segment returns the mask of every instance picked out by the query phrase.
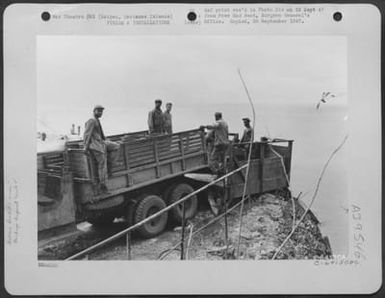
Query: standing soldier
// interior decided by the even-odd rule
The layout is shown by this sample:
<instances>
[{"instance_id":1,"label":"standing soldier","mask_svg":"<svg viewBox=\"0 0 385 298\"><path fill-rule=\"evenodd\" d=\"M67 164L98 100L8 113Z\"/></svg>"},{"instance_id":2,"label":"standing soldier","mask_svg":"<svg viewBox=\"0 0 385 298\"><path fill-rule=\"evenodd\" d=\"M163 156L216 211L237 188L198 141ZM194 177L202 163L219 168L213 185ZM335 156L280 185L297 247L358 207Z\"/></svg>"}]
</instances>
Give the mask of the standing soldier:
<instances>
[{"instance_id":1,"label":"standing soldier","mask_svg":"<svg viewBox=\"0 0 385 298\"><path fill-rule=\"evenodd\" d=\"M86 152L90 152L97 162L98 166L99 185L101 192L108 193L107 180L108 182L107 159L107 155L109 154L111 158L111 163L115 162L118 157L118 151L120 147L120 143L113 142L106 139L104 134L99 120L102 116L104 107L100 105L96 105L93 111L94 117L88 120L85 125L84 138L84 148Z\"/></svg>"},{"instance_id":2,"label":"standing soldier","mask_svg":"<svg viewBox=\"0 0 385 298\"><path fill-rule=\"evenodd\" d=\"M211 154L210 163L210 167L214 173L220 174L223 173L225 162L226 153L228 146L229 142L228 137L228 125L222 118L222 113L216 111L215 116L216 122L212 125L203 126L208 129L213 130L214 136L214 147Z\"/></svg>"},{"instance_id":3,"label":"standing soldier","mask_svg":"<svg viewBox=\"0 0 385 298\"><path fill-rule=\"evenodd\" d=\"M166 105L166 110L163 114L164 118L164 133L168 134L172 134L172 116L171 111L172 107L172 103L168 102Z\"/></svg>"},{"instance_id":4,"label":"standing soldier","mask_svg":"<svg viewBox=\"0 0 385 298\"><path fill-rule=\"evenodd\" d=\"M253 138L253 130L251 126L250 125L250 119L248 118L244 118L242 119L245 127L242 137L240 142L243 143L249 143Z\"/></svg>"},{"instance_id":5,"label":"standing soldier","mask_svg":"<svg viewBox=\"0 0 385 298\"><path fill-rule=\"evenodd\" d=\"M151 111L149 112L148 119L149 133L152 134L159 134L163 133L164 129L164 122L162 110L161 111L162 100L158 99L156 100L155 101L155 108Z\"/></svg>"},{"instance_id":6,"label":"standing soldier","mask_svg":"<svg viewBox=\"0 0 385 298\"><path fill-rule=\"evenodd\" d=\"M71 135L75 135L75 124L72 124L72 126L70 132Z\"/></svg>"},{"instance_id":7,"label":"standing soldier","mask_svg":"<svg viewBox=\"0 0 385 298\"><path fill-rule=\"evenodd\" d=\"M250 125L250 119L248 118L242 118L243 121L245 129L244 129L242 137L240 143L241 141L241 145L240 146L246 150L246 153L250 152L249 151L250 146L250 142L252 142L254 138L254 134L253 129Z\"/></svg>"}]
</instances>

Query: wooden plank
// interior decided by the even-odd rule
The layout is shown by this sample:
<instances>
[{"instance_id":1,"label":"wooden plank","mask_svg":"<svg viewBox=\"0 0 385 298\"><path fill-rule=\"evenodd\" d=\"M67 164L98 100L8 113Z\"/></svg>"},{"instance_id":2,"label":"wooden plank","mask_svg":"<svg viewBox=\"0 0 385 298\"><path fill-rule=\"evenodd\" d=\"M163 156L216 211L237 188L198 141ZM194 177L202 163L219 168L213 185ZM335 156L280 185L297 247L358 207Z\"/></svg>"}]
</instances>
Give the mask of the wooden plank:
<instances>
[{"instance_id":1,"label":"wooden plank","mask_svg":"<svg viewBox=\"0 0 385 298\"><path fill-rule=\"evenodd\" d=\"M50 165L46 168L49 169L63 170L62 169L62 167L58 165Z\"/></svg>"},{"instance_id":2,"label":"wooden plank","mask_svg":"<svg viewBox=\"0 0 385 298\"><path fill-rule=\"evenodd\" d=\"M128 152L133 153L141 152L146 151L152 151L153 149L152 144L149 143L142 146L132 146L129 144L127 144L126 143Z\"/></svg>"},{"instance_id":3,"label":"wooden plank","mask_svg":"<svg viewBox=\"0 0 385 298\"><path fill-rule=\"evenodd\" d=\"M128 151L126 147L127 146L126 144L122 144L123 148L124 156L125 169L128 170L130 169L129 160L129 155ZM127 173L126 178L127 184L129 187L132 183L132 181L130 173Z\"/></svg>"},{"instance_id":4,"label":"wooden plank","mask_svg":"<svg viewBox=\"0 0 385 298\"><path fill-rule=\"evenodd\" d=\"M169 142L165 144L158 144L158 150L163 150L167 149L166 150L172 147L175 148L178 146L178 142L177 141L173 143L171 142Z\"/></svg>"},{"instance_id":5,"label":"wooden plank","mask_svg":"<svg viewBox=\"0 0 385 298\"><path fill-rule=\"evenodd\" d=\"M131 173L135 173L135 172L155 167L155 163L151 163L151 164L144 165L136 167L132 167L131 165L131 169L115 173L112 175L113 177L117 176L124 175L128 172ZM160 163L158 164L161 165L162 165L179 161L183 160L182 159L182 157L178 157L176 158L158 162ZM186 158L194 157L202 155L202 154L200 151L199 153L195 153L187 156Z\"/></svg>"},{"instance_id":6,"label":"wooden plank","mask_svg":"<svg viewBox=\"0 0 385 298\"><path fill-rule=\"evenodd\" d=\"M152 158L142 158L132 159L132 157L129 161L129 165L132 166L134 164L143 163L154 162L156 161L154 157L150 157Z\"/></svg>"},{"instance_id":7,"label":"wooden plank","mask_svg":"<svg viewBox=\"0 0 385 298\"><path fill-rule=\"evenodd\" d=\"M160 152L158 152L159 156L163 157L171 155L181 155L181 151L179 149L177 150L172 150Z\"/></svg>"},{"instance_id":8,"label":"wooden plank","mask_svg":"<svg viewBox=\"0 0 385 298\"><path fill-rule=\"evenodd\" d=\"M164 154L160 155L159 160L160 160L164 161L168 159L172 159L177 157L181 157L182 156L180 152L171 152L167 154Z\"/></svg>"},{"instance_id":9,"label":"wooden plank","mask_svg":"<svg viewBox=\"0 0 385 298\"><path fill-rule=\"evenodd\" d=\"M154 153L150 155L147 155L149 154L143 155L132 156L130 155L129 161L130 165L131 163L139 160L148 160L150 159L155 160L155 158Z\"/></svg>"},{"instance_id":10,"label":"wooden plank","mask_svg":"<svg viewBox=\"0 0 385 298\"><path fill-rule=\"evenodd\" d=\"M135 154L131 154L128 152L129 157L129 161L143 159L149 159L154 157L154 152L152 151L150 152L143 152L143 154L138 154L140 153Z\"/></svg>"},{"instance_id":11,"label":"wooden plank","mask_svg":"<svg viewBox=\"0 0 385 298\"><path fill-rule=\"evenodd\" d=\"M52 164L61 163L59 162L63 163L64 160L61 158L62 159L58 158L52 159L54 158L50 159L46 159L45 161L47 165Z\"/></svg>"},{"instance_id":12,"label":"wooden plank","mask_svg":"<svg viewBox=\"0 0 385 298\"><path fill-rule=\"evenodd\" d=\"M139 167L143 165L153 164L155 163L155 159L150 160L140 161L134 162L130 162L130 166L131 168L135 168Z\"/></svg>"},{"instance_id":13,"label":"wooden plank","mask_svg":"<svg viewBox=\"0 0 385 298\"><path fill-rule=\"evenodd\" d=\"M134 162L132 161L145 160L151 159L155 160L154 152L150 153L152 154L147 154L147 153L143 155L134 155L136 156L129 155L129 163Z\"/></svg>"},{"instance_id":14,"label":"wooden plank","mask_svg":"<svg viewBox=\"0 0 385 298\"><path fill-rule=\"evenodd\" d=\"M184 156L184 148L183 139L184 138L180 137L180 146L181 156L182 166L182 170L183 172L186 168Z\"/></svg>"},{"instance_id":15,"label":"wooden plank","mask_svg":"<svg viewBox=\"0 0 385 298\"><path fill-rule=\"evenodd\" d=\"M184 151L186 152L191 150L202 149L203 152L203 150L202 146L199 142L199 144L190 145L190 147L186 150Z\"/></svg>"},{"instance_id":16,"label":"wooden plank","mask_svg":"<svg viewBox=\"0 0 385 298\"><path fill-rule=\"evenodd\" d=\"M135 157L144 155L153 154L153 148L140 148L142 149L128 150L126 151L129 153L130 157Z\"/></svg>"},{"instance_id":17,"label":"wooden plank","mask_svg":"<svg viewBox=\"0 0 385 298\"><path fill-rule=\"evenodd\" d=\"M159 160L157 149L157 141L155 138L153 142L154 154L156 165L155 170L156 168L156 178L159 178L160 175Z\"/></svg>"},{"instance_id":18,"label":"wooden plank","mask_svg":"<svg viewBox=\"0 0 385 298\"><path fill-rule=\"evenodd\" d=\"M179 145L176 145L171 147L160 149L158 147L158 153L161 154L166 154L170 152L180 152L179 147Z\"/></svg>"},{"instance_id":19,"label":"wooden plank","mask_svg":"<svg viewBox=\"0 0 385 298\"><path fill-rule=\"evenodd\" d=\"M168 175L164 177L160 177L159 179L153 180L148 181L136 184L132 186L123 188L116 190L111 191L108 195L100 196L100 198L105 197L111 197L131 191L133 191L149 185L167 180L178 176L181 176L186 173L189 172L197 171L202 169L207 168L207 165L201 165L190 169L186 171L182 171L178 173L176 173L172 175Z\"/></svg>"},{"instance_id":20,"label":"wooden plank","mask_svg":"<svg viewBox=\"0 0 385 298\"><path fill-rule=\"evenodd\" d=\"M148 143L149 144L145 144L141 146L132 146L129 144L127 144L127 149L130 153L134 153L148 150L149 151L153 149L152 146L152 144Z\"/></svg>"},{"instance_id":21,"label":"wooden plank","mask_svg":"<svg viewBox=\"0 0 385 298\"><path fill-rule=\"evenodd\" d=\"M261 143L260 150L260 192L263 192L264 190L264 182L263 184L264 178L264 158L265 148L263 143Z\"/></svg>"}]
</instances>

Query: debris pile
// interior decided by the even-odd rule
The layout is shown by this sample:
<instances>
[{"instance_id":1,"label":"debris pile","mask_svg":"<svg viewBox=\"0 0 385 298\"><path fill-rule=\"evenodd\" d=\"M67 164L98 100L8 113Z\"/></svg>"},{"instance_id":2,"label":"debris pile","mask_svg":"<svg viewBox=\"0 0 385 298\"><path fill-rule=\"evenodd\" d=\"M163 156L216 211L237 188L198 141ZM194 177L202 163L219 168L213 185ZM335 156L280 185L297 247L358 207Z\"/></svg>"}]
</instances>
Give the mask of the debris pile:
<instances>
[{"instance_id":1,"label":"debris pile","mask_svg":"<svg viewBox=\"0 0 385 298\"><path fill-rule=\"evenodd\" d=\"M270 194L266 194L245 205L246 206L243 217L243 224L240 247L240 252L238 257L234 256L236 248L239 230L239 210L235 211L228 216L228 246L225 245L224 230L224 221L222 220L204 231L193 240L190 249L190 253L191 259L271 259L278 248L292 230L293 224L293 208L291 200L285 200L284 198ZM327 239L323 238L320 232L317 220L308 213L292 236L277 256L277 259L303 259L326 258L330 256L331 252ZM304 211L298 202L295 202L296 221L301 217ZM202 252L202 247L206 247L204 255ZM201 220L197 217L194 221Z\"/></svg>"}]
</instances>

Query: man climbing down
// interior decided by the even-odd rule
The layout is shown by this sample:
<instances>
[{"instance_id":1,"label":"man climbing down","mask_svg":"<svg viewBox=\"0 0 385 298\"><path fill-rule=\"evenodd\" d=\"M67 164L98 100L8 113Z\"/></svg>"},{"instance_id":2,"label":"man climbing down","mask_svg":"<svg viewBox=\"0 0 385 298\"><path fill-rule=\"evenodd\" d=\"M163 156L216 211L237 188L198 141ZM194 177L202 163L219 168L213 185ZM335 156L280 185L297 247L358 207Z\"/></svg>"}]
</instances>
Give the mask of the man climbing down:
<instances>
[{"instance_id":1,"label":"man climbing down","mask_svg":"<svg viewBox=\"0 0 385 298\"><path fill-rule=\"evenodd\" d=\"M116 161L119 156L120 143L110 141L106 139L104 134L99 120L103 114L104 107L100 105L96 105L93 111L94 117L88 120L85 125L84 138L84 148L86 152L90 152L97 162L98 166L99 185L100 189L103 193L108 193L107 180L108 182L107 160L107 156L109 156L112 164Z\"/></svg>"},{"instance_id":2,"label":"man climbing down","mask_svg":"<svg viewBox=\"0 0 385 298\"><path fill-rule=\"evenodd\" d=\"M250 119L248 118L242 118L243 122L245 129L244 129L242 137L240 141L241 143L241 147L245 149L246 150L246 154L248 154L250 145L250 141L253 141L254 137L254 133L253 129L250 125Z\"/></svg>"},{"instance_id":3,"label":"man climbing down","mask_svg":"<svg viewBox=\"0 0 385 298\"><path fill-rule=\"evenodd\" d=\"M243 143L250 143L250 142L253 138L253 130L251 126L250 125L250 119L248 118L243 118L243 123L245 127L242 137L240 142Z\"/></svg>"},{"instance_id":4,"label":"man climbing down","mask_svg":"<svg viewBox=\"0 0 385 298\"><path fill-rule=\"evenodd\" d=\"M217 174L220 175L224 174L226 153L228 148L229 143L228 136L228 124L222 118L222 113L216 111L215 116L216 122L212 125L202 126L208 129L213 130L214 138L214 147L210 155L210 163L209 165L212 171Z\"/></svg>"}]
</instances>

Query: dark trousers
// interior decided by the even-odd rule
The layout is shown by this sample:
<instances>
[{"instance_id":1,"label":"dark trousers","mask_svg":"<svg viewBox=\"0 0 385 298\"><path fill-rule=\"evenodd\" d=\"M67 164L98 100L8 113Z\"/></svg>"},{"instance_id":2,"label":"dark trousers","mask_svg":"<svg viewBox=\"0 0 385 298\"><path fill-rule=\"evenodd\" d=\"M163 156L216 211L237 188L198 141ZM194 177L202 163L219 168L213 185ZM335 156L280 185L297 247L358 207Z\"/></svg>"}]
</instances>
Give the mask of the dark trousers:
<instances>
[{"instance_id":1,"label":"dark trousers","mask_svg":"<svg viewBox=\"0 0 385 298\"><path fill-rule=\"evenodd\" d=\"M210 168L214 173L219 174L224 171L225 165L226 154L228 146L227 144L216 144L218 145L214 145L214 147L212 151L210 156L210 160L209 164Z\"/></svg>"}]
</instances>

